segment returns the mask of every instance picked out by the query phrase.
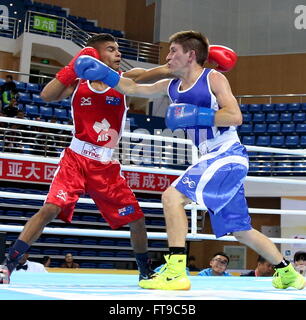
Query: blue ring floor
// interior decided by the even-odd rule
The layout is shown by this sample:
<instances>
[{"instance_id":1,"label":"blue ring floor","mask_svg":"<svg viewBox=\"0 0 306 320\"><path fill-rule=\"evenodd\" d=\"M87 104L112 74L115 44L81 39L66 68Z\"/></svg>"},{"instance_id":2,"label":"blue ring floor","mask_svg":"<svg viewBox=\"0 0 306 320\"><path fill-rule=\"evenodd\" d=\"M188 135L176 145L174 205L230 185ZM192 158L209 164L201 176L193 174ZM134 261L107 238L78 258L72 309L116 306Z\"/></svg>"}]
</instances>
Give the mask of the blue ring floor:
<instances>
[{"instance_id":1,"label":"blue ring floor","mask_svg":"<svg viewBox=\"0 0 306 320\"><path fill-rule=\"evenodd\" d=\"M284 290L280 290L273 288L270 277L240 277L236 276L228 277L210 277L190 276L192 284L191 290L185 291L146 290L138 287L138 275L114 274L43 273L33 273L15 272L12 275L10 284L0 285L0 300L183 300L187 301L192 300L306 300L306 288L303 290L298 290L291 288Z\"/></svg>"}]
</instances>

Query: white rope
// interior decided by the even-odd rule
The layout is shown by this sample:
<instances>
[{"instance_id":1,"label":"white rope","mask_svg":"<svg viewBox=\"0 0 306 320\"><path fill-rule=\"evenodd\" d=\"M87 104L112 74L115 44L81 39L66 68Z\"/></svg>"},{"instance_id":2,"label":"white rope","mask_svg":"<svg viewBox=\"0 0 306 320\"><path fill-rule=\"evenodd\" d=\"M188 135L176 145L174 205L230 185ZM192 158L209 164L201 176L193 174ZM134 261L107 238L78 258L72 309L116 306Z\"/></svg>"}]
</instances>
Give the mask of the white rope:
<instances>
[{"instance_id":1,"label":"white rope","mask_svg":"<svg viewBox=\"0 0 306 320\"><path fill-rule=\"evenodd\" d=\"M306 215L306 210L293 210L269 209L253 208L249 208L249 213L264 214L297 215ZM0 191L0 198L19 199L40 200L44 201L47 195L27 194ZM149 202L145 202L139 201L139 205L144 208L157 208L162 209L163 207L162 203ZM185 206L185 210L190 210L194 209L201 210L207 210L206 206L201 206L194 203L193 204L189 204ZM79 198L78 203L89 204L94 204L93 200L89 198Z\"/></svg>"},{"instance_id":2,"label":"white rope","mask_svg":"<svg viewBox=\"0 0 306 320\"><path fill-rule=\"evenodd\" d=\"M186 171L165 168L153 167L147 167L135 166L121 165L121 169L124 171L138 172L147 173L152 173L170 175L179 176ZM41 162L53 164L58 164L60 158L52 158L48 157L44 158L40 156L28 155L13 154L0 152L0 159L16 160L25 161ZM274 183L279 184L302 185L306 185L306 180L290 179L279 178L269 177L261 177L247 176L245 181L254 182ZM306 195L306 188L305 193Z\"/></svg>"},{"instance_id":3,"label":"white rope","mask_svg":"<svg viewBox=\"0 0 306 320\"><path fill-rule=\"evenodd\" d=\"M0 117L0 122L12 123L28 125L33 126L42 127L72 131L74 127L72 125L68 125L38 121L23 119L16 118ZM172 137L167 137L159 135L150 135L141 133L137 133L124 131L122 135L123 137L127 137L131 138L149 140L160 141L190 145L194 146L193 145L192 141L189 139L176 138ZM296 155L306 156L306 149L286 149L278 148L262 147L246 145L245 146L247 150L253 152L259 152L276 153Z\"/></svg>"},{"instance_id":4,"label":"white rope","mask_svg":"<svg viewBox=\"0 0 306 320\"><path fill-rule=\"evenodd\" d=\"M51 228L47 227L43 229L43 234L63 235L76 236L106 237L119 238L130 238L130 231L99 230L88 229L60 228ZM215 235L209 234L194 234L188 233L186 239L189 240L209 240L232 241L237 241L235 237L231 236L227 236L221 237L217 239ZM275 243L298 244L306 244L306 239L277 238L270 238L271 241ZM167 240L168 238L167 233L153 232L148 232L147 235L149 240ZM23 226L0 225L0 232L15 232L19 233L23 230Z\"/></svg>"}]
</instances>

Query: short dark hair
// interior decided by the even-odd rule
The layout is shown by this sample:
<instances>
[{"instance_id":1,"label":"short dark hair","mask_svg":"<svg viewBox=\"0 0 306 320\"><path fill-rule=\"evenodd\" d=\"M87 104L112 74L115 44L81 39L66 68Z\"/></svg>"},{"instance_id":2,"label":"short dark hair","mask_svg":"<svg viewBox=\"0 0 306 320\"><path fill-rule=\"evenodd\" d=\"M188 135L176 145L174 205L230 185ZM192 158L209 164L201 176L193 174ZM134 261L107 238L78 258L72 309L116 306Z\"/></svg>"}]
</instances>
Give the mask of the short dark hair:
<instances>
[{"instance_id":1,"label":"short dark hair","mask_svg":"<svg viewBox=\"0 0 306 320\"><path fill-rule=\"evenodd\" d=\"M94 46L98 43L111 41L109 42L116 42L116 40L113 36L113 35L106 33L100 33L102 34L97 34L93 36L87 40L86 45L87 46L96 47Z\"/></svg>"},{"instance_id":2,"label":"short dark hair","mask_svg":"<svg viewBox=\"0 0 306 320\"><path fill-rule=\"evenodd\" d=\"M306 252L302 251L299 251L295 253L294 256L294 262L299 261L301 260L306 261Z\"/></svg>"},{"instance_id":3,"label":"short dark hair","mask_svg":"<svg viewBox=\"0 0 306 320\"><path fill-rule=\"evenodd\" d=\"M13 80L13 79L12 75L6 75L6 78L12 80Z\"/></svg>"},{"instance_id":4,"label":"short dark hair","mask_svg":"<svg viewBox=\"0 0 306 320\"><path fill-rule=\"evenodd\" d=\"M228 261L229 264L230 260L228 256L223 252L220 251L220 252L215 253L212 258L216 257L218 255L225 257Z\"/></svg>"},{"instance_id":5,"label":"short dark hair","mask_svg":"<svg viewBox=\"0 0 306 320\"><path fill-rule=\"evenodd\" d=\"M186 52L190 50L194 50L196 55L196 60L199 65L203 66L206 60L207 60L209 48L209 43L208 38L201 33L196 31L190 30L188 31L181 31L174 34L169 38L170 44L175 43L180 44L183 48L184 52Z\"/></svg>"},{"instance_id":6,"label":"short dark hair","mask_svg":"<svg viewBox=\"0 0 306 320\"><path fill-rule=\"evenodd\" d=\"M260 255L259 255L257 259L257 263L263 263L268 262L265 258Z\"/></svg>"}]
</instances>

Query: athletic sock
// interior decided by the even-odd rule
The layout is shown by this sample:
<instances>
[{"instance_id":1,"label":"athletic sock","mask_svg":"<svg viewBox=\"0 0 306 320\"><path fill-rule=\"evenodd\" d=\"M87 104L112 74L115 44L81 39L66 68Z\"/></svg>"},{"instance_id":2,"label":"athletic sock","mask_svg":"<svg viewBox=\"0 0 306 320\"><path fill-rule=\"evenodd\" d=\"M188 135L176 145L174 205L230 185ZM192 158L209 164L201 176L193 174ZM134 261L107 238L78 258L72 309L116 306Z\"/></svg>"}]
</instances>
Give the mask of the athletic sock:
<instances>
[{"instance_id":1,"label":"athletic sock","mask_svg":"<svg viewBox=\"0 0 306 320\"><path fill-rule=\"evenodd\" d=\"M146 253L135 253L136 262L139 270L140 274L145 275L146 275L151 272L150 265L150 260L148 256L148 252L144 252Z\"/></svg>"},{"instance_id":2,"label":"athletic sock","mask_svg":"<svg viewBox=\"0 0 306 320\"><path fill-rule=\"evenodd\" d=\"M17 261L21 258L24 253L26 253L30 246L28 244L21 240L17 239L13 246L9 248L8 259L8 260L13 261L17 260Z\"/></svg>"},{"instance_id":3,"label":"athletic sock","mask_svg":"<svg viewBox=\"0 0 306 320\"><path fill-rule=\"evenodd\" d=\"M274 267L275 269L287 267L290 263L290 261L289 261L284 258L283 259L278 265L274 265Z\"/></svg>"},{"instance_id":4,"label":"athletic sock","mask_svg":"<svg viewBox=\"0 0 306 320\"><path fill-rule=\"evenodd\" d=\"M186 250L185 247L169 247L169 253L170 255L179 254L186 254Z\"/></svg>"}]
</instances>

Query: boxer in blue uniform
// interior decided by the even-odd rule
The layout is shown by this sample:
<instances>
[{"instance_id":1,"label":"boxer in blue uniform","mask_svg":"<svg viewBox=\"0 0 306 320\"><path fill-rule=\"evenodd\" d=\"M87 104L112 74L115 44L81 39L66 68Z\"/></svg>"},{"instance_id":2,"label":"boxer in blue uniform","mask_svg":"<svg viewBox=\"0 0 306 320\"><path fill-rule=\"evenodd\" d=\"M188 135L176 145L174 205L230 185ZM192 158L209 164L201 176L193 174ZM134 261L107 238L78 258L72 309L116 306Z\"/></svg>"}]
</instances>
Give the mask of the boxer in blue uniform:
<instances>
[{"instance_id":1,"label":"boxer in blue uniform","mask_svg":"<svg viewBox=\"0 0 306 320\"><path fill-rule=\"evenodd\" d=\"M223 72L228 71L236 64L237 56L233 50L220 46L209 46L208 39L198 32L192 31L182 31L170 36L170 49L167 59L167 67L172 78L159 81L150 85L140 85L129 79L121 78L108 67L95 58L82 56L76 61L75 69L79 77L91 80L100 80L127 95L150 98L168 95L172 102L167 111L166 124L171 130L184 129L202 154L197 163L190 166L163 194L162 199L166 223L169 247L169 254L165 256L166 263L162 270L151 279L140 281L139 286L148 289L175 290L188 290L191 286L190 281L186 274L185 240L188 230L188 221L183 207L192 201L203 204L208 208L214 233L218 237L228 234L233 234L237 240L248 246L274 265L276 270L272 282L273 286L280 289L292 287L302 290L305 286L305 280L282 255L271 240L256 230L252 228L244 192L243 183L248 171L248 158L245 148L240 142L235 127L242 123L242 117L239 106L224 75L216 70L207 69L203 67L206 60L217 64L216 69Z\"/></svg>"}]
</instances>

